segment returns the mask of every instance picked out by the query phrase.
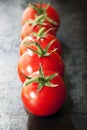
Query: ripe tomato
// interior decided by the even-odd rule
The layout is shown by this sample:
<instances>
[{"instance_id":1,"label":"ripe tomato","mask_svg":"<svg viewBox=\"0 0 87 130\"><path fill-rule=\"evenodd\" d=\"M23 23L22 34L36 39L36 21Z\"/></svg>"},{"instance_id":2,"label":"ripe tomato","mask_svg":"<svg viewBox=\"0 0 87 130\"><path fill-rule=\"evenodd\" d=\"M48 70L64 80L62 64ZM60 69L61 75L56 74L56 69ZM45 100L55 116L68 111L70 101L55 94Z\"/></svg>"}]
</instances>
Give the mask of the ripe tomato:
<instances>
[{"instance_id":1,"label":"ripe tomato","mask_svg":"<svg viewBox=\"0 0 87 130\"><path fill-rule=\"evenodd\" d=\"M38 38L34 37L36 36L31 35L27 37L25 37L25 38L20 45L19 50L20 55L21 55L25 52L28 51L28 47L32 48L31 47L35 45L31 44L33 45L25 45L22 43L27 42L38 42L39 45L40 43L40 45L44 50L51 41L52 41L54 42L53 43L48 50L48 52L52 51L53 49L57 48L57 51L56 52L61 55L62 53L62 47L58 39L53 35L48 33L48 34L45 35L45 37L41 38L38 40ZM52 40L56 40L54 41Z\"/></svg>"},{"instance_id":2,"label":"ripe tomato","mask_svg":"<svg viewBox=\"0 0 87 130\"><path fill-rule=\"evenodd\" d=\"M23 16L22 16L22 24L25 24L27 20L28 21L30 19L34 20L36 15L40 15L44 13L44 10L47 13L47 15L50 18L59 23L60 23L60 18L58 12L51 5L47 5L47 4L42 4L42 7L40 7L40 4L35 4L38 8L41 9L42 12L39 14L38 11L35 10L34 8L31 7L30 6L25 9L24 13L23 13ZM48 6L48 9L47 6ZM47 9L46 8L47 8ZM46 9L46 10L45 10Z\"/></svg>"},{"instance_id":3,"label":"ripe tomato","mask_svg":"<svg viewBox=\"0 0 87 130\"><path fill-rule=\"evenodd\" d=\"M25 52L20 58L18 64L18 74L21 81L24 82L26 78L22 75L25 74L23 75L28 76L32 73L36 71L38 71L40 63L42 64L43 70L48 70L46 69L51 70L55 72L58 72L60 76L62 76L63 78L64 72L64 63L62 59L59 54L58 54L55 52L51 54L48 56L44 56L40 57L36 54L33 52L29 50L30 51Z\"/></svg>"},{"instance_id":4,"label":"ripe tomato","mask_svg":"<svg viewBox=\"0 0 87 130\"><path fill-rule=\"evenodd\" d=\"M36 82L34 82L26 86L23 86L22 89L22 93L21 95L23 103L26 109L30 112L38 116L48 116L55 113L56 112L61 108L64 103L66 96L66 88L64 83L61 77L59 75L54 78L50 80L51 83L55 85L56 83L57 85L56 87L52 87L44 85L40 91L38 93L37 89L38 91L38 83ZM45 70L44 73L45 76L48 76L54 74L55 72L47 70ZM38 72L34 72L30 77L35 77L39 75L39 73Z\"/></svg>"},{"instance_id":5,"label":"ripe tomato","mask_svg":"<svg viewBox=\"0 0 87 130\"><path fill-rule=\"evenodd\" d=\"M34 33L34 32L37 33L39 33L37 32L41 29L40 28L44 27L45 28L44 32L50 29L51 28L52 28L49 32L50 34L55 35L56 35L56 31L55 28L53 28L50 24L44 25L40 25L38 24L34 26L31 25L33 24L25 23L22 28L21 31L21 37L20 37L22 41L26 36L28 36Z\"/></svg>"},{"instance_id":6,"label":"ripe tomato","mask_svg":"<svg viewBox=\"0 0 87 130\"><path fill-rule=\"evenodd\" d=\"M42 4L42 7L40 4L36 4L35 4L37 8L38 6L39 11L37 11L32 7L30 6L26 8L23 14L22 19L22 24L25 24L27 21L32 20L33 20L37 17L35 16L39 16L44 14L48 15L46 16L57 23L58 24L53 24L51 21L46 19L44 22L47 24L51 24L52 26L52 27L56 28L56 30L59 28L60 24L60 19L59 15L55 9L51 6L49 4L49 7L47 4ZM47 5L48 7L47 9Z\"/></svg>"}]
</instances>

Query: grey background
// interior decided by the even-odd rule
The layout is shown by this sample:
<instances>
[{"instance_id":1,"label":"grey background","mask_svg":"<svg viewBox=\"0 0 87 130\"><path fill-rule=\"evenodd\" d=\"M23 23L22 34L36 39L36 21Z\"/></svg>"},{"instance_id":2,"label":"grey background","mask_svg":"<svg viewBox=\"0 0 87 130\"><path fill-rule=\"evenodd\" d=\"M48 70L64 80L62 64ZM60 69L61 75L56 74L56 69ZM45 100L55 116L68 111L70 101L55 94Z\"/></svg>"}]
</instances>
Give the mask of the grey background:
<instances>
[{"instance_id":1,"label":"grey background","mask_svg":"<svg viewBox=\"0 0 87 130\"><path fill-rule=\"evenodd\" d=\"M20 44L21 17L23 12L26 6L29 1L27 0L0 0L0 130L49 130L47 129L54 130L86 130L87 128L87 81L86 83L87 77L87 67L86 69L87 63L87 4L86 0L51 0L51 4L57 9L60 15L61 21L61 26L57 34L57 36L61 42L61 43L63 47L63 57L65 64L65 81L67 89L67 97L66 102L61 111L50 117L39 118L31 114L27 113L22 104L20 94L21 96L21 87L22 85L18 77L17 72L17 64L19 57L18 49Z\"/></svg>"}]
</instances>

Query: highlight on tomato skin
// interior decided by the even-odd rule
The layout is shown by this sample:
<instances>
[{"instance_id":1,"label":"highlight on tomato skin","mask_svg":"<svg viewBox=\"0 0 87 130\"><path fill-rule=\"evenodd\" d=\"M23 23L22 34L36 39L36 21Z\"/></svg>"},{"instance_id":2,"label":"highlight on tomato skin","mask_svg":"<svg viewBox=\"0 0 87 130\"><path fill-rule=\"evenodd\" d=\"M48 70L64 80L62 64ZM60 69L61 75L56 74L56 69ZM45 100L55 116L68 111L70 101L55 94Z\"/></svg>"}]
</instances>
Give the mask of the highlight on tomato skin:
<instances>
[{"instance_id":1,"label":"highlight on tomato skin","mask_svg":"<svg viewBox=\"0 0 87 130\"><path fill-rule=\"evenodd\" d=\"M62 53L62 47L60 41L53 35L48 33L43 37L41 37L38 41L38 38L33 35L33 34L26 37L24 39L21 43L19 47L19 49L20 57L24 52L29 51L29 48L32 48L34 45L33 44L31 45L26 44L28 45L24 45L25 42L30 42L28 43L33 42L38 42L39 45L40 43L40 45L43 49L46 48L46 47L49 43L53 41L53 42L49 49L48 50L49 52L56 48L57 49L56 52L61 55Z\"/></svg>"},{"instance_id":2,"label":"highlight on tomato skin","mask_svg":"<svg viewBox=\"0 0 87 130\"><path fill-rule=\"evenodd\" d=\"M40 57L36 54L34 52L30 51L28 53L28 51L24 53L20 58L18 62L18 74L21 81L24 82L26 78L25 79L24 75L28 76L32 73L36 71L38 71L40 63L42 64L44 70L47 69L51 70L55 72L58 72L61 77L65 76L64 75L64 63L62 59L59 54L58 54L55 52L51 54L48 56L44 56Z\"/></svg>"},{"instance_id":3,"label":"highlight on tomato skin","mask_svg":"<svg viewBox=\"0 0 87 130\"><path fill-rule=\"evenodd\" d=\"M60 110L64 103L66 98L66 88L64 82L60 76L58 75L52 79L51 80L50 82L55 85L56 83L56 86L55 87L45 86L45 84L39 92L38 89L38 83L36 82L34 82L26 86L24 86L22 87L22 91L21 95L22 101L24 106L29 112L38 116L48 116L53 114ZM46 70L44 72L45 77L46 76L47 76L51 75L55 73L54 71ZM38 71L33 73L29 76L32 77L33 77L33 78L39 75L39 72Z\"/></svg>"}]
</instances>

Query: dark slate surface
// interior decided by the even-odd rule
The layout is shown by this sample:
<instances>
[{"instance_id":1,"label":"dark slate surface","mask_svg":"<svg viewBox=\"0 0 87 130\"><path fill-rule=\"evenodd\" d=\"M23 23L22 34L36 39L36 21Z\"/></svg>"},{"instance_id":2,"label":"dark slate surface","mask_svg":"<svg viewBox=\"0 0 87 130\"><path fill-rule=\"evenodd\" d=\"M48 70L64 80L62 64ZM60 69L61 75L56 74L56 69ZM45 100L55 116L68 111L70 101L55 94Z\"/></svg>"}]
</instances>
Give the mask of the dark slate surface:
<instances>
[{"instance_id":1,"label":"dark slate surface","mask_svg":"<svg viewBox=\"0 0 87 130\"><path fill-rule=\"evenodd\" d=\"M87 68L86 70L87 62L87 40L86 36L87 32L87 4L86 0L51 0L52 5L59 11L61 18L61 26L57 35L61 42L63 47L64 52L63 57L65 64L65 81L67 89L68 96L67 97L66 102L61 111L57 113L53 116L45 118L40 118L26 112L24 108L23 107L20 96L21 94L21 87L22 85L18 77L17 72L17 64L19 57L18 50L20 42L21 17L24 10L25 6L28 2L28 0L0 0L0 130L55 130L86 130L87 128L87 81L86 83L87 77Z\"/></svg>"}]
</instances>

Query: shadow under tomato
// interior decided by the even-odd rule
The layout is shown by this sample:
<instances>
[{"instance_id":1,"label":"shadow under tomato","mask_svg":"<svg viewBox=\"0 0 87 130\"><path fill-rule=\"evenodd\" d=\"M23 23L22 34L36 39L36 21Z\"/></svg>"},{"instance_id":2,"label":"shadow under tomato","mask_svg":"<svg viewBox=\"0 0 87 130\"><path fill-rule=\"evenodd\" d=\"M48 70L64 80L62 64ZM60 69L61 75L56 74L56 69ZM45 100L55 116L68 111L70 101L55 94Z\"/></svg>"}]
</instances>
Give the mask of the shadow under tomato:
<instances>
[{"instance_id":1,"label":"shadow under tomato","mask_svg":"<svg viewBox=\"0 0 87 130\"><path fill-rule=\"evenodd\" d=\"M30 113L28 113L29 115L27 126L27 130L75 130L75 128L72 121L71 116L70 118L72 107L73 109L73 103L70 97L71 96L67 96L66 102L65 103L63 107L60 111L55 114L51 116L45 117L38 117Z\"/></svg>"}]
</instances>

